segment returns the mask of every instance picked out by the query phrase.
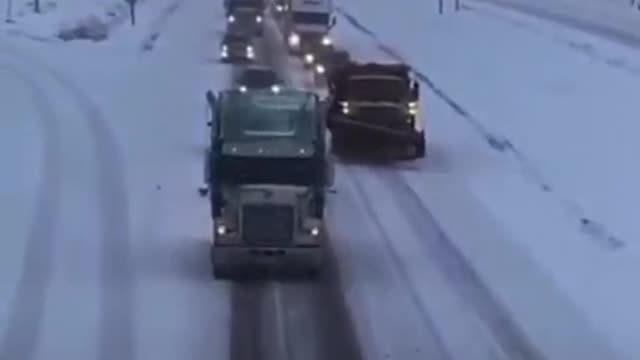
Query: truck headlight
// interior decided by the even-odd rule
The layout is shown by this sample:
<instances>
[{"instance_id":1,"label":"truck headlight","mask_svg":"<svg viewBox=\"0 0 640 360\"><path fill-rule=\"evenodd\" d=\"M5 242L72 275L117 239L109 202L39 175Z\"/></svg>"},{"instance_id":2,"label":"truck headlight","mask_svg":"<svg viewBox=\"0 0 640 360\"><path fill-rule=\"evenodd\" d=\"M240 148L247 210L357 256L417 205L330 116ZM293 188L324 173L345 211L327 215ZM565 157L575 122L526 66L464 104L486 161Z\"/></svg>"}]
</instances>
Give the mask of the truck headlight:
<instances>
[{"instance_id":1,"label":"truck headlight","mask_svg":"<svg viewBox=\"0 0 640 360\"><path fill-rule=\"evenodd\" d=\"M313 236L318 236L320 234L320 230L319 227L316 226L312 227L309 231L309 233Z\"/></svg>"},{"instance_id":2,"label":"truck headlight","mask_svg":"<svg viewBox=\"0 0 640 360\"><path fill-rule=\"evenodd\" d=\"M319 74L324 74L326 70L324 66L320 64L319 63L316 67L316 72Z\"/></svg>"},{"instance_id":3,"label":"truck headlight","mask_svg":"<svg viewBox=\"0 0 640 360\"><path fill-rule=\"evenodd\" d=\"M305 58L304 59L306 64L311 64L313 63L315 59L313 54L305 54Z\"/></svg>"},{"instance_id":4,"label":"truck headlight","mask_svg":"<svg viewBox=\"0 0 640 360\"><path fill-rule=\"evenodd\" d=\"M227 234L227 227L223 224L221 224L216 226L216 233L219 235L223 235Z\"/></svg>"},{"instance_id":5,"label":"truck headlight","mask_svg":"<svg viewBox=\"0 0 640 360\"><path fill-rule=\"evenodd\" d=\"M227 19L228 22L230 23L234 23L235 21L235 16L233 15L229 15Z\"/></svg>"},{"instance_id":6,"label":"truck headlight","mask_svg":"<svg viewBox=\"0 0 640 360\"><path fill-rule=\"evenodd\" d=\"M300 44L300 39L299 35L295 33L291 33L288 38L288 42L290 46L295 47L299 46Z\"/></svg>"},{"instance_id":7,"label":"truck headlight","mask_svg":"<svg viewBox=\"0 0 640 360\"><path fill-rule=\"evenodd\" d=\"M327 46L331 45L332 44L332 40L328 36L324 36L322 39L322 45Z\"/></svg>"},{"instance_id":8,"label":"truck headlight","mask_svg":"<svg viewBox=\"0 0 640 360\"><path fill-rule=\"evenodd\" d=\"M408 105L408 113L413 116L417 115L418 107L418 106L417 102L409 102Z\"/></svg>"},{"instance_id":9,"label":"truck headlight","mask_svg":"<svg viewBox=\"0 0 640 360\"><path fill-rule=\"evenodd\" d=\"M249 59L253 59L255 55L254 50L252 46L247 46L246 51L246 55Z\"/></svg>"},{"instance_id":10,"label":"truck headlight","mask_svg":"<svg viewBox=\"0 0 640 360\"><path fill-rule=\"evenodd\" d=\"M256 23L262 23L263 19L262 16L258 15L257 15L255 19Z\"/></svg>"},{"instance_id":11,"label":"truck headlight","mask_svg":"<svg viewBox=\"0 0 640 360\"><path fill-rule=\"evenodd\" d=\"M350 107L348 102L344 101L340 103L342 107L342 113L346 115L350 113Z\"/></svg>"},{"instance_id":12,"label":"truck headlight","mask_svg":"<svg viewBox=\"0 0 640 360\"><path fill-rule=\"evenodd\" d=\"M226 58L228 55L228 49L226 45L223 45L222 49L221 50L221 57Z\"/></svg>"}]
</instances>

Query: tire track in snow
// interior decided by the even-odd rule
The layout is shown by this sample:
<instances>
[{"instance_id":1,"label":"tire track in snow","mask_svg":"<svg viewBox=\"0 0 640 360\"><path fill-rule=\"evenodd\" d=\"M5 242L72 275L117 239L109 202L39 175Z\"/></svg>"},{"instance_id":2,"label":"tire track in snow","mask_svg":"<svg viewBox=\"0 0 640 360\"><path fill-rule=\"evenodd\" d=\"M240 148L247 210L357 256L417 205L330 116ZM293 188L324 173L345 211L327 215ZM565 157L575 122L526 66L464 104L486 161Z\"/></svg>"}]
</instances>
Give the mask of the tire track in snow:
<instances>
[{"instance_id":1,"label":"tire track in snow","mask_svg":"<svg viewBox=\"0 0 640 360\"><path fill-rule=\"evenodd\" d=\"M51 75L76 98L78 104L85 113L96 145L96 153L98 168L98 176L97 193L102 225L101 270L102 311L100 321L99 360L129 360L135 358L134 337L134 322L135 282L130 243L129 204L125 179L123 172L124 165L119 147L107 121L97 106L83 91L61 74L53 69L47 67Z\"/></svg>"},{"instance_id":2,"label":"tire track in snow","mask_svg":"<svg viewBox=\"0 0 640 360\"><path fill-rule=\"evenodd\" d=\"M175 14L182 4L182 0L175 0L162 10L160 14L154 20L151 25L151 29L149 34L144 39L140 50L144 53L154 50L155 45L166 25L171 17Z\"/></svg>"},{"instance_id":3,"label":"tire track in snow","mask_svg":"<svg viewBox=\"0 0 640 360\"><path fill-rule=\"evenodd\" d=\"M61 148L59 128L59 121L46 94L34 80L13 66L0 64L0 72L7 71L23 81L32 95L34 105L40 114L39 120L42 127L44 144L42 154L43 167L34 215L23 258L23 265L8 319L7 327L0 343L0 360L30 360L35 358L38 345L47 297L47 292L52 276L60 199L61 183Z\"/></svg>"},{"instance_id":4,"label":"tire track in snow","mask_svg":"<svg viewBox=\"0 0 640 360\"><path fill-rule=\"evenodd\" d=\"M552 22L571 28L608 39L633 48L640 49L640 36L604 24L600 24L573 16L557 13L538 7L530 5L525 2L519 2L499 0L475 0L481 3L485 3L507 9L514 10L521 13ZM633 7L629 9L633 12Z\"/></svg>"},{"instance_id":5,"label":"tire track in snow","mask_svg":"<svg viewBox=\"0 0 640 360\"><path fill-rule=\"evenodd\" d=\"M356 174L352 165L341 164L341 167L347 176L343 177L352 185L350 187L355 190L358 196L365 206L367 214L373 224L378 230L384 246L404 282L407 286L407 291L410 299L418 313L423 326L428 333L432 335L430 339L425 339L425 348L429 350L428 357L439 360L451 360L452 358L447 349L436 326L425 305L421 300L417 292L415 283L411 281L408 269L404 261L395 249L391 236L383 224L374 210L375 206L370 196L364 191L363 187L358 183Z\"/></svg>"},{"instance_id":6,"label":"tire track in snow","mask_svg":"<svg viewBox=\"0 0 640 360\"><path fill-rule=\"evenodd\" d=\"M487 326L491 333L510 360L541 360L545 357L529 340L504 307L495 297L469 263L466 258L458 249L439 226L433 215L421 200L419 196L402 175L396 172L391 172L370 168L367 172L381 180L387 186L385 187L397 204L396 209L404 209L403 213L416 234L422 234L423 253L428 260L435 262L452 284L455 284L454 288L459 295Z\"/></svg>"},{"instance_id":7,"label":"tire track in snow","mask_svg":"<svg viewBox=\"0 0 640 360\"><path fill-rule=\"evenodd\" d=\"M12 47L10 48L19 59L29 62L34 66L43 70L74 98L77 104L84 113L92 136L95 142L96 165L98 166L97 200L100 213L102 239L100 253L101 283L102 298L99 334L99 348L98 352L100 360L131 360L135 357L133 320L134 321L135 282L130 245L129 203L123 170L124 166L120 149L106 119L98 107L88 95L64 74L26 52Z\"/></svg>"}]
</instances>

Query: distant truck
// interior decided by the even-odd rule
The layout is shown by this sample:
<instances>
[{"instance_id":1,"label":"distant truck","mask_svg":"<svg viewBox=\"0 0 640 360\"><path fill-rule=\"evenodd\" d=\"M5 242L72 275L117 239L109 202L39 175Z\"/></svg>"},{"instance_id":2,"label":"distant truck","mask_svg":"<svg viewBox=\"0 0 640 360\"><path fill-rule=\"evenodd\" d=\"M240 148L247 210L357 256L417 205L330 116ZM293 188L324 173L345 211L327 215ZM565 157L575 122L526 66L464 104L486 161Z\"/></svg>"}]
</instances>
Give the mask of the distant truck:
<instances>
[{"instance_id":1,"label":"distant truck","mask_svg":"<svg viewBox=\"0 0 640 360\"><path fill-rule=\"evenodd\" d=\"M411 68L405 64L395 63L390 64L350 62L346 65L331 72L328 77L329 99L329 111L327 125L332 136L332 148L335 153L379 156L397 159L411 159L425 157L425 138L418 107L419 101L419 83L412 76Z\"/></svg>"},{"instance_id":2,"label":"distant truck","mask_svg":"<svg viewBox=\"0 0 640 360\"><path fill-rule=\"evenodd\" d=\"M247 35L227 33L226 32L220 45L220 57L222 62L234 64L239 63L250 63L254 62L256 56L253 38Z\"/></svg>"},{"instance_id":3,"label":"distant truck","mask_svg":"<svg viewBox=\"0 0 640 360\"><path fill-rule=\"evenodd\" d=\"M328 52L332 50L333 42L329 35L331 29L336 23L336 19L334 15L333 0L288 0L287 4L281 20L286 44L290 52L303 57L304 63L309 66L313 64L319 53Z\"/></svg>"},{"instance_id":4,"label":"distant truck","mask_svg":"<svg viewBox=\"0 0 640 360\"><path fill-rule=\"evenodd\" d=\"M211 254L214 276L218 278L232 278L250 276L261 270L271 270L288 274L316 275L323 265L326 238L324 220L326 186L333 182L333 169L326 153L324 116L318 95L311 92L287 89L276 92L265 90L225 90L216 96L210 91L206 93L211 115L211 143L205 171L209 189L213 226Z\"/></svg>"},{"instance_id":5,"label":"distant truck","mask_svg":"<svg viewBox=\"0 0 640 360\"><path fill-rule=\"evenodd\" d=\"M239 6L234 8L227 16L227 33L240 34L246 34L252 36L261 36L264 31L264 17L265 15L263 9L252 7L243 7Z\"/></svg>"}]
</instances>

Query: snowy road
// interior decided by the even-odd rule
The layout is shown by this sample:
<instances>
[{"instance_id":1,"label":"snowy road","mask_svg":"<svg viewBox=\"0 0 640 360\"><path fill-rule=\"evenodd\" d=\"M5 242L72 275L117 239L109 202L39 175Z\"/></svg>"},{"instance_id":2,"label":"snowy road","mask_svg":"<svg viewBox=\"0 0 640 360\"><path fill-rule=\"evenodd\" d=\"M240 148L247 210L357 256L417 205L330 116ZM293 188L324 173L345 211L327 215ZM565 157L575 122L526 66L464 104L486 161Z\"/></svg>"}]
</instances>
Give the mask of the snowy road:
<instances>
[{"instance_id":1,"label":"snowy road","mask_svg":"<svg viewBox=\"0 0 640 360\"><path fill-rule=\"evenodd\" d=\"M2 198L17 209L2 220L2 243L2 285L0 292L0 359L26 359L207 359L213 354L226 358L228 336L224 330L229 320L228 286L211 281L207 252L208 209L193 191L201 178L201 153L193 156L204 131L203 94L213 78L201 43L212 41L210 19L215 4L185 1L184 12L165 28L164 41L157 44L158 57L152 60L138 58L139 45L54 48L47 44L26 44L2 38L0 59L3 99L13 99L3 106L3 114L16 126L3 133L3 150L6 169ZM172 78L178 60L184 70L177 80ZM165 60L174 51L179 59ZM167 51L167 44L183 48ZM151 83L156 91L148 92Z\"/></svg>"},{"instance_id":2,"label":"snowy road","mask_svg":"<svg viewBox=\"0 0 640 360\"><path fill-rule=\"evenodd\" d=\"M330 255L326 272L322 274L318 282L298 281L279 281L269 280L234 283L231 297L230 360L294 360L298 359L319 360L331 359L342 360L354 360L363 359L351 317L346 306L340 277L337 272L337 265L335 259L329 248ZM259 62L276 69L287 83L292 84L292 65L295 61L287 56L275 23L267 17L264 36L257 45L257 57ZM233 78L237 78L243 66L232 66ZM329 246L336 240L328 238Z\"/></svg>"}]
</instances>

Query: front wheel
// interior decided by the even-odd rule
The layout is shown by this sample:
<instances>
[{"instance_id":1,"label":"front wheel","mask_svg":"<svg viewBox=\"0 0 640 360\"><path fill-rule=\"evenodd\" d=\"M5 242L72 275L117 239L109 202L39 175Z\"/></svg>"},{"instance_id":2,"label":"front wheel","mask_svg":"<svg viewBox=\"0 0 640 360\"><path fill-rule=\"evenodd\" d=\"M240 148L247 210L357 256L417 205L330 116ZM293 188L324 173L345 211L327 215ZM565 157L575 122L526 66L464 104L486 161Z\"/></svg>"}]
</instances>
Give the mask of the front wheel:
<instances>
[{"instance_id":1,"label":"front wheel","mask_svg":"<svg viewBox=\"0 0 640 360\"><path fill-rule=\"evenodd\" d=\"M425 157L426 149L426 145L423 132L421 132L421 138L416 145L416 158L423 158Z\"/></svg>"}]
</instances>

